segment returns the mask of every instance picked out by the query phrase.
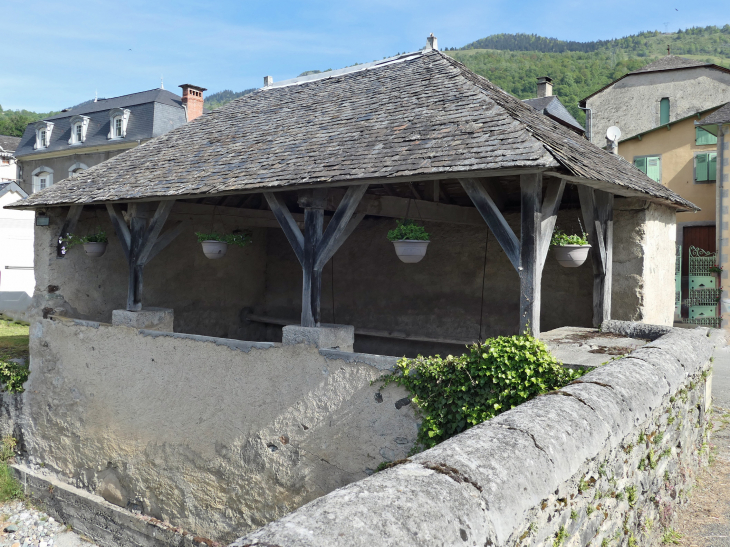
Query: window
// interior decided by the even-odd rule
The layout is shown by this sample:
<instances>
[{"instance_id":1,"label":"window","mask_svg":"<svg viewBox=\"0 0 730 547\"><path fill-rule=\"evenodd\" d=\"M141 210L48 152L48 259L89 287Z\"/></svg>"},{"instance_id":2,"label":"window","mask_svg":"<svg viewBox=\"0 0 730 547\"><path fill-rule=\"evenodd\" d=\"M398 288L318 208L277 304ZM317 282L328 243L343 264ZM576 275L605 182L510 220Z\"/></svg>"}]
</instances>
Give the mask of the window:
<instances>
[{"instance_id":1,"label":"window","mask_svg":"<svg viewBox=\"0 0 730 547\"><path fill-rule=\"evenodd\" d=\"M696 127L696 145L717 145L717 137L711 133L700 127Z\"/></svg>"},{"instance_id":2,"label":"window","mask_svg":"<svg viewBox=\"0 0 730 547\"><path fill-rule=\"evenodd\" d=\"M634 158L634 165L654 181L661 183L661 156L643 156Z\"/></svg>"},{"instance_id":3,"label":"window","mask_svg":"<svg viewBox=\"0 0 730 547\"><path fill-rule=\"evenodd\" d=\"M127 126L130 115L130 110L126 109L116 108L110 111L110 130L108 136L109 139L121 139L126 137Z\"/></svg>"},{"instance_id":4,"label":"window","mask_svg":"<svg viewBox=\"0 0 730 547\"><path fill-rule=\"evenodd\" d=\"M54 126L53 122L41 121L35 124L36 140L34 147L36 149L46 148L49 146L52 132Z\"/></svg>"},{"instance_id":5,"label":"window","mask_svg":"<svg viewBox=\"0 0 730 547\"><path fill-rule=\"evenodd\" d=\"M669 123L670 119L670 102L669 98L662 98L660 102L660 125L665 125Z\"/></svg>"},{"instance_id":6,"label":"window","mask_svg":"<svg viewBox=\"0 0 730 547\"><path fill-rule=\"evenodd\" d=\"M699 153L695 155L695 182L700 183L706 182L709 183L716 181L716 162L717 154L713 152L711 153Z\"/></svg>"},{"instance_id":7,"label":"window","mask_svg":"<svg viewBox=\"0 0 730 547\"><path fill-rule=\"evenodd\" d=\"M77 115L70 118L71 135L68 143L71 145L85 143L90 117Z\"/></svg>"},{"instance_id":8,"label":"window","mask_svg":"<svg viewBox=\"0 0 730 547\"><path fill-rule=\"evenodd\" d=\"M41 166L33 171L32 176L33 192L37 192L49 187L53 184L53 170L45 166Z\"/></svg>"},{"instance_id":9,"label":"window","mask_svg":"<svg viewBox=\"0 0 730 547\"><path fill-rule=\"evenodd\" d=\"M88 168L89 167L85 164L80 162L75 163L69 167L68 172L68 176L70 177L77 174L82 172Z\"/></svg>"}]
</instances>

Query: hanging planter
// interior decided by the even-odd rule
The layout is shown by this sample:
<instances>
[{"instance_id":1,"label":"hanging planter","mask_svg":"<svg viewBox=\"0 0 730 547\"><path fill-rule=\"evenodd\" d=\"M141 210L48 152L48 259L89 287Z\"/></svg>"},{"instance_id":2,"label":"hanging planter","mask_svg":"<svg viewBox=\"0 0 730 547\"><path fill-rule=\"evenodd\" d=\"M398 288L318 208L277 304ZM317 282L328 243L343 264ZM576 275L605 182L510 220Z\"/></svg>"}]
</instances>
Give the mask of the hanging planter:
<instances>
[{"instance_id":1,"label":"hanging planter","mask_svg":"<svg viewBox=\"0 0 730 547\"><path fill-rule=\"evenodd\" d=\"M218 259L224 257L230 244L243 247L251 242L251 236L247 233L220 234L215 232L207 233L196 232L197 239L201 244L204 255L210 259Z\"/></svg>"},{"instance_id":2,"label":"hanging planter","mask_svg":"<svg viewBox=\"0 0 730 547\"><path fill-rule=\"evenodd\" d=\"M551 240L551 248L559 264L564 267L580 267L586 260L591 246L587 240L587 234L577 235L568 235L564 233L559 229L556 229Z\"/></svg>"},{"instance_id":3,"label":"hanging planter","mask_svg":"<svg viewBox=\"0 0 730 547\"><path fill-rule=\"evenodd\" d=\"M416 263L421 261L425 256L428 245L430 242L429 235L423 226L416 225L410 219L405 219L397 222L396 228L388 232L387 237L394 245L397 256L403 263Z\"/></svg>"},{"instance_id":4,"label":"hanging planter","mask_svg":"<svg viewBox=\"0 0 730 547\"><path fill-rule=\"evenodd\" d=\"M79 236L72 234L60 239L67 251L76 245L82 245L87 256L96 258L97 257L101 257L106 251L108 240L106 233L97 228L98 232L85 236Z\"/></svg>"}]
</instances>

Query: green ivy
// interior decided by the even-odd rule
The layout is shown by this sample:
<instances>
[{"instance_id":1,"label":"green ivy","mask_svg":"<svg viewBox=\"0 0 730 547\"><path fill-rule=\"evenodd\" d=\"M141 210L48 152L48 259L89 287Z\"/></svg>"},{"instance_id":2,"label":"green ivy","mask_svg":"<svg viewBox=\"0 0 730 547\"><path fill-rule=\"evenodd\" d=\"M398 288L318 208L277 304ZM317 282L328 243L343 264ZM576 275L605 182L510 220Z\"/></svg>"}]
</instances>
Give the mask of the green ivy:
<instances>
[{"instance_id":1,"label":"green ivy","mask_svg":"<svg viewBox=\"0 0 730 547\"><path fill-rule=\"evenodd\" d=\"M392 383L403 386L411 393L413 402L420 410L423 418L416 443L425 448L430 448L443 441L539 395L558 389L587 372L564 368L541 341L527 334L512 336L502 336L468 346L469 352L460 356L404 358L398 361L395 373L381 377L384 382L380 389Z\"/></svg>"},{"instance_id":2,"label":"green ivy","mask_svg":"<svg viewBox=\"0 0 730 547\"><path fill-rule=\"evenodd\" d=\"M408 240L414 240L429 241L430 238L424 227L416 224L411 219L396 220L396 228L388 232L387 239L391 241Z\"/></svg>"},{"instance_id":3,"label":"green ivy","mask_svg":"<svg viewBox=\"0 0 730 547\"><path fill-rule=\"evenodd\" d=\"M13 393L19 393L23 392L23 384L27 381L29 374L29 368L25 365L21 365L17 363L9 361L0 361L0 384L6 385L5 386L6 391Z\"/></svg>"},{"instance_id":4,"label":"green ivy","mask_svg":"<svg viewBox=\"0 0 730 547\"><path fill-rule=\"evenodd\" d=\"M556 228L552 236L551 245L555 246L576 245L588 245L587 234L583 232L582 236L577 234L571 235L566 234L561 230Z\"/></svg>"},{"instance_id":5,"label":"green ivy","mask_svg":"<svg viewBox=\"0 0 730 547\"><path fill-rule=\"evenodd\" d=\"M226 243L229 245L236 245L240 247L244 247L252 242L251 233L242 233L222 234L215 232L206 233L200 232L195 233L198 242L211 241L218 241Z\"/></svg>"},{"instance_id":6,"label":"green ivy","mask_svg":"<svg viewBox=\"0 0 730 547\"><path fill-rule=\"evenodd\" d=\"M106 232L101 230L97 226L97 231L92 234L84 236L80 236L73 234L69 234L65 237L60 239L61 242L65 243L66 248L69 249L76 245L94 242L103 243L108 243L108 238Z\"/></svg>"}]
</instances>

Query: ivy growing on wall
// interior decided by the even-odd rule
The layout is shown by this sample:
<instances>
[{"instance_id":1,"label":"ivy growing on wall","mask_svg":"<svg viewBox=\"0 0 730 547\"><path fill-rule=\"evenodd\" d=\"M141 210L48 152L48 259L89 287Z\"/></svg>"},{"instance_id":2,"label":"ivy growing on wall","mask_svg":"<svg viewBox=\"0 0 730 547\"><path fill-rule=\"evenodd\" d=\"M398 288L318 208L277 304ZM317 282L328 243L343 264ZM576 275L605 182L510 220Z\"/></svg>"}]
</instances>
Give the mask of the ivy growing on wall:
<instances>
[{"instance_id":1,"label":"ivy growing on wall","mask_svg":"<svg viewBox=\"0 0 730 547\"><path fill-rule=\"evenodd\" d=\"M461 356L404 358L399 361L395 372L382 378L384 387L392 383L403 386L409 391L423 418L416 443L422 448L428 448L541 394L558 389L587 372L564 368L541 341L527 334L512 336L502 336L471 345L467 353Z\"/></svg>"}]
</instances>

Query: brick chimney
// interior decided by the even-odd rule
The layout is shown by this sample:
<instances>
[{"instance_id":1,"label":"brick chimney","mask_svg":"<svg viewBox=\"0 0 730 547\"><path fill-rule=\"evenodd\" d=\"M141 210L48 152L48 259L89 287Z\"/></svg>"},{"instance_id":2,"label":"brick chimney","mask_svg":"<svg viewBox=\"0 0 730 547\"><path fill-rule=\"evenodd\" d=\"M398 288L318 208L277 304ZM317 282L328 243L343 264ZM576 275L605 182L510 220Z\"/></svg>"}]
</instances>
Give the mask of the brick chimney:
<instances>
[{"instance_id":1,"label":"brick chimney","mask_svg":"<svg viewBox=\"0 0 730 547\"><path fill-rule=\"evenodd\" d=\"M540 98L552 96L553 94L552 89L553 91L552 79L548 77L537 77L537 98Z\"/></svg>"},{"instance_id":2,"label":"brick chimney","mask_svg":"<svg viewBox=\"0 0 730 547\"><path fill-rule=\"evenodd\" d=\"M187 120L188 122L192 121L203 114L203 106L204 102L203 93L207 89L201 87L189 84L184 84L179 86L183 89L182 102L186 109Z\"/></svg>"}]
</instances>

